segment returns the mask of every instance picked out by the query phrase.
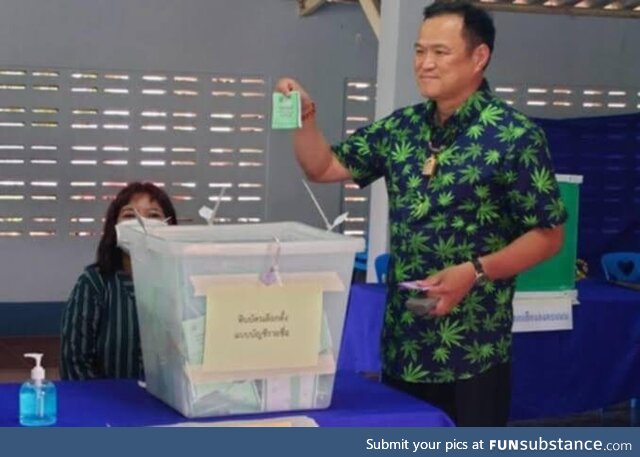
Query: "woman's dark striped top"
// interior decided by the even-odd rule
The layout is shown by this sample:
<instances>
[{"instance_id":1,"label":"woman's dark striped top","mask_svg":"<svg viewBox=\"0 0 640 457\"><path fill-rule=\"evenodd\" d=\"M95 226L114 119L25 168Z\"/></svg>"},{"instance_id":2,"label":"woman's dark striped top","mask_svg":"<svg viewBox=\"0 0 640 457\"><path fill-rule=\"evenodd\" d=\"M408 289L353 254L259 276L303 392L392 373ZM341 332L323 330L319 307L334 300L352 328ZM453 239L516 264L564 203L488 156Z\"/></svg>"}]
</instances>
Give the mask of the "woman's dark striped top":
<instances>
[{"instance_id":1,"label":"woman's dark striped top","mask_svg":"<svg viewBox=\"0 0 640 457\"><path fill-rule=\"evenodd\" d=\"M143 378L143 371L138 323L132 277L123 271L107 277L102 277L95 264L86 268L79 278L72 291L63 314L62 324L60 374L63 379L77 380L103 378Z\"/></svg>"}]
</instances>

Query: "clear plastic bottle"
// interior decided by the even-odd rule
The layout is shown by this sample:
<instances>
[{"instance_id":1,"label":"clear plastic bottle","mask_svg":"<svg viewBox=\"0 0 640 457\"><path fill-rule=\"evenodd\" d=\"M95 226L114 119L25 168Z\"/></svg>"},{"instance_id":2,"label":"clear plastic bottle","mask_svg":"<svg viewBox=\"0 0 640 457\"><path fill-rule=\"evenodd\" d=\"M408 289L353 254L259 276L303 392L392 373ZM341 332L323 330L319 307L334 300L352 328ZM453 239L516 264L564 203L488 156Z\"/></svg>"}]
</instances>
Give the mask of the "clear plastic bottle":
<instances>
[{"instance_id":1,"label":"clear plastic bottle","mask_svg":"<svg viewBox=\"0 0 640 457\"><path fill-rule=\"evenodd\" d=\"M23 356L35 359L36 366L31 371L31 379L22 384L19 395L19 419L22 426L46 426L55 424L57 417L57 398L55 385L51 382L45 380L45 371L41 364L43 354L39 353L28 353Z\"/></svg>"}]
</instances>

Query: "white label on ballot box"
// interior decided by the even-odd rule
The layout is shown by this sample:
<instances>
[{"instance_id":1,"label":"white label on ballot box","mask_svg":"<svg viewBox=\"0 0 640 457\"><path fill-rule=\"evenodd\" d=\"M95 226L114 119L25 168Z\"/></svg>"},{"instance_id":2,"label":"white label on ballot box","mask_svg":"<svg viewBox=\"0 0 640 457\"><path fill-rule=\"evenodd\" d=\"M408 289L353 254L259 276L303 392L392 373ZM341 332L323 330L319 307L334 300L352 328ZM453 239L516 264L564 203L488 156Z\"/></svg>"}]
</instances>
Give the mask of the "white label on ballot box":
<instances>
[{"instance_id":1,"label":"white label on ballot box","mask_svg":"<svg viewBox=\"0 0 640 457\"><path fill-rule=\"evenodd\" d=\"M513 319L512 332L519 332L550 331L567 330L573 329L572 313L572 305L576 295L574 291L559 291L555 292L516 292L513 301Z\"/></svg>"},{"instance_id":2,"label":"white label on ballot box","mask_svg":"<svg viewBox=\"0 0 640 457\"><path fill-rule=\"evenodd\" d=\"M318 366L322 312L322 283L287 283L269 286L256 282L252 284L214 284L207 288L207 310L203 367L207 372L230 372Z\"/></svg>"}]
</instances>

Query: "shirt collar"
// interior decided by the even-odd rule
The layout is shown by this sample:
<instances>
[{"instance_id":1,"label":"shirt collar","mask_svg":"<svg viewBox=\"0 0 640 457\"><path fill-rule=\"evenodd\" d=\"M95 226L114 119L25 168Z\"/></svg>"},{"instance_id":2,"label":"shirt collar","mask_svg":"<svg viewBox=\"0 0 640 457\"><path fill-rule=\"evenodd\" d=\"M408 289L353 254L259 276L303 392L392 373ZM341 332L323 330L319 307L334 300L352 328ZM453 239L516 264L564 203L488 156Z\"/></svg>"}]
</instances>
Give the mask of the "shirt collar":
<instances>
[{"instance_id":1,"label":"shirt collar","mask_svg":"<svg viewBox=\"0 0 640 457\"><path fill-rule=\"evenodd\" d=\"M467 126L478 117L482 110L489 104L491 97L491 90L489 84L484 78L477 90L468 98L465 101L444 124L441 128L437 126L435 117L437 104L431 100L426 100L426 105L427 119L431 127L434 129L442 128L448 130L452 127L463 127Z\"/></svg>"}]
</instances>

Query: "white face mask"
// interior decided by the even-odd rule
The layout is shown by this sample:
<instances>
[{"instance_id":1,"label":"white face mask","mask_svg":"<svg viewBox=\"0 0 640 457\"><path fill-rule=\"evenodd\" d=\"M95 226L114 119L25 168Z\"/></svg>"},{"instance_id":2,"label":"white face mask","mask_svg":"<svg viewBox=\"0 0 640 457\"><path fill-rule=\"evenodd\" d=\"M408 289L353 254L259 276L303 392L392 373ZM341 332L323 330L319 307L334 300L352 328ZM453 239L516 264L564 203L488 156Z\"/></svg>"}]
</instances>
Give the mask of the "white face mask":
<instances>
[{"instance_id":1,"label":"white face mask","mask_svg":"<svg viewBox=\"0 0 640 457\"><path fill-rule=\"evenodd\" d=\"M138 219L128 219L116 224L115 228L117 237L117 244L125 253L129 254L130 250L129 247L131 241L122 236L121 228L125 226L131 226L140 227L141 225ZM141 216L140 218L145 226L143 227L149 228L162 226L166 226L168 225L166 220L162 220L155 218L146 218Z\"/></svg>"}]
</instances>

